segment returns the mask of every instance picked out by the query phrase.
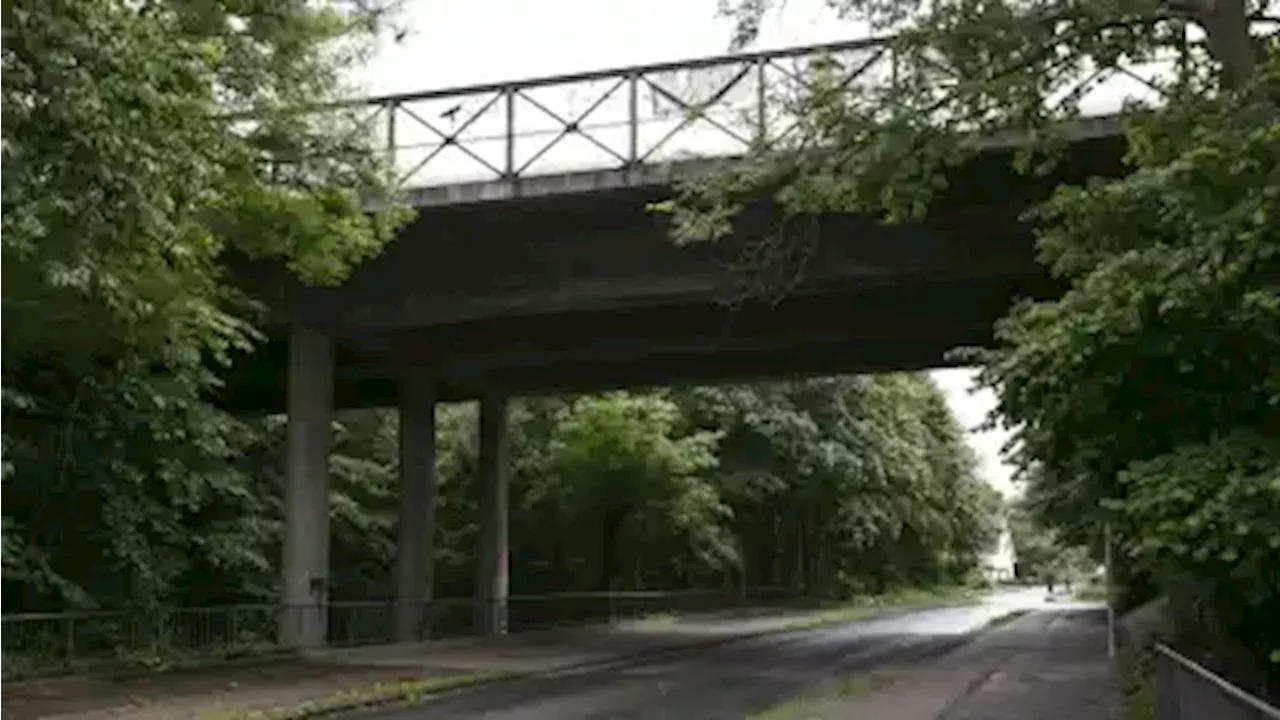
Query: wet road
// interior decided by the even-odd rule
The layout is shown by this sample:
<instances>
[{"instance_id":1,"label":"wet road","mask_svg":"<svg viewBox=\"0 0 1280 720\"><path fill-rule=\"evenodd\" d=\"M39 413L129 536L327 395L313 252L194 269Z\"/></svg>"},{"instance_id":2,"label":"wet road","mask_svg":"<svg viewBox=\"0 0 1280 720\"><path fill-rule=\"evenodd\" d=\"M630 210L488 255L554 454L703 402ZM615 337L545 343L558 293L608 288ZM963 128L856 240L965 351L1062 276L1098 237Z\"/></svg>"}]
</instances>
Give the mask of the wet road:
<instances>
[{"instance_id":1,"label":"wet road","mask_svg":"<svg viewBox=\"0 0 1280 720\"><path fill-rule=\"evenodd\" d=\"M795 696L831 678L891 663L896 664L939 655L957 647L990 621L1017 608L1036 606L1042 591L997 595L978 605L925 611L819 629L782 633L610 668L568 672L495 684L446 696L419 706L381 712L368 716L383 720L411 720L469 718L497 720L565 720L695 718L702 720L739 720Z\"/></svg>"}]
</instances>

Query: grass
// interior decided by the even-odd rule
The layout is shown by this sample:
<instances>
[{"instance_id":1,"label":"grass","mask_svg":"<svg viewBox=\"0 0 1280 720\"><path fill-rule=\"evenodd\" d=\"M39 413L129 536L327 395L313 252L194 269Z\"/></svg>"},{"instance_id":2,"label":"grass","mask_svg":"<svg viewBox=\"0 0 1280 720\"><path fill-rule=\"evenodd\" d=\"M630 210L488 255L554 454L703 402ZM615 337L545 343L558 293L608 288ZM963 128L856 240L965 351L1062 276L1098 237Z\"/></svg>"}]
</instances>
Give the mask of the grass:
<instances>
[{"instance_id":1,"label":"grass","mask_svg":"<svg viewBox=\"0 0 1280 720\"><path fill-rule=\"evenodd\" d=\"M1126 644L1121 646L1113 667L1123 694L1124 720L1154 720L1156 716L1156 690L1154 657L1150 649Z\"/></svg>"},{"instance_id":2,"label":"grass","mask_svg":"<svg viewBox=\"0 0 1280 720\"><path fill-rule=\"evenodd\" d=\"M646 614L640 619L645 623L659 626L674 624L678 618L678 614L671 612L655 612Z\"/></svg>"},{"instance_id":3,"label":"grass","mask_svg":"<svg viewBox=\"0 0 1280 720\"><path fill-rule=\"evenodd\" d=\"M870 617L888 610L925 606L935 607L966 604L972 601L977 594L972 588L950 586L941 588L897 590L878 595L864 596L841 602L831 603L817 609L788 623L789 628L799 629L853 621Z\"/></svg>"},{"instance_id":4,"label":"grass","mask_svg":"<svg viewBox=\"0 0 1280 720\"><path fill-rule=\"evenodd\" d=\"M1029 609L1017 609L994 618L985 625L983 629L992 629L1009 623L1029 613Z\"/></svg>"},{"instance_id":5,"label":"grass","mask_svg":"<svg viewBox=\"0 0 1280 720\"><path fill-rule=\"evenodd\" d=\"M508 677L508 673L485 672L453 674L406 681L382 682L335 692L321 698L294 705L269 708L235 709L216 707L202 711L199 715L200 720L299 720L319 715L326 715L368 706L396 703L415 704L430 695L453 689Z\"/></svg>"},{"instance_id":6,"label":"grass","mask_svg":"<svg viewBox=\"0 0 1280 720\"><path fill-rule=\"evenodd\" d=\"M1077 601L1088 602L1098 602L1107 600L1107 593L1105 587L1095 585L1091 585L1082 588L1073 593L1073 599Z\"/></svg>"},{"instance_id":7,"label":"grass","mask_svg":"<svg viewBox=\"0 0 1280 720\"><path fill-rule=\"evenodd\" d=\"M161 646L142 649L129 649L119 648L90 656L66 659L57 653L6 652L3 674L4 681L9 682L63 676L86 676L122 678L227 666L251 665L260 662L268 662L292 654L274 643L264 640L231 643L198 649Z\"/></svg>"},{"instance_id":8,"label":"grass","mask_svg":"<svg viewBox=\"0 0 1280 720\"><path fill-rule=\"evenodd\" d=\"M794 615L778 629L803 629L864 619L889 610L917 607L936 607L967 604L977 596L978 590L961 586L946 586L932 589L900 589L877 595L860 596L852 599L816 601L810 600L784 605L777 608L779 614L789 613ZM644 624L658 627L674 624L682 615L677 612L655 612L643 615L640 619Z\"/></svg>"},{"instance_id":9,"label":"grass","mask_svg":"<svg viewBox=\"0 0 1280 720\"><path fill-rule=\"evenodd\" d=\"M1132 683L1125 697L1127 720L1154 720L1156 716L1156 695L1154 674L1145 668L1142 673L1131 679Z\"/></svg>"}]
</instances>

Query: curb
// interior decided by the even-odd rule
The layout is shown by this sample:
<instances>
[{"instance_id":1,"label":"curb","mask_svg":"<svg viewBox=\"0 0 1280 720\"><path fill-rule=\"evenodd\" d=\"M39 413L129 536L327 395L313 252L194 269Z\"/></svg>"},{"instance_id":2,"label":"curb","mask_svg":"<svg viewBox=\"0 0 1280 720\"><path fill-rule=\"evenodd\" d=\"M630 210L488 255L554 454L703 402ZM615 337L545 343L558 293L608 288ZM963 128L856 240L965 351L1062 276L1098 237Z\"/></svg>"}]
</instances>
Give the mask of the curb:
<instances>
[{"instance_id":1,"label":"curb","mask_svg":"<svg viewBox=\"0 0 1280 720\"><path fill-rule=\"evenodd\" d=\"M572 662L537 670L514 672L496 672L435 690L422 692L402 691L358 701L336 703L319 708L307 708L305 704L292 708L231 711L223 715L213 715L209 720L310 720L393 707L411 705L476 690L482 687L565 674L588 673L640 665L658 659L694 651L714 648L766 636L806 630L811 628L783 628L684 643L602 659Z\"/></svg>"},{"instance_id":2,"label":"curb","mask_svg":"<svg viewBox=\"0 0 1280 720\"><path fill-rule=\"evenodd\" d=\"M657 659L684 654L693 651L717 648L764 637L806 632L841 624L885 619L914 612L960 606L971 603L935 602L888 609L862 617L844 620L835 619L799 627L783 627L681 643L652 650L636 652L603 659L574 662L532 671L489 674L436 690L395 692L388 695L316 708L308 708L304 705L293 708L250 710L229 713L216 720L311 720L399 706L407 706L472 691L483 687L532 679L624 668L647 663Z\"/></svg>"}]
</instances>

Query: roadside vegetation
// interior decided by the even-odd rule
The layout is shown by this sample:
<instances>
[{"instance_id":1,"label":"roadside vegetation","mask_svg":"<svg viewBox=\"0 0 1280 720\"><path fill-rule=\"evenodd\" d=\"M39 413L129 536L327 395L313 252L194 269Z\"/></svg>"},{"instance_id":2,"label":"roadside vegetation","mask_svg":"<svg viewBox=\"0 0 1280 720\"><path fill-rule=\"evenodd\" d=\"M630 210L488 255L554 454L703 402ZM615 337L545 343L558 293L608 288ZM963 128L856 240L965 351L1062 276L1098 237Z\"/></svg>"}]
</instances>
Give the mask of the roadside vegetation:
<instances>
[{"instance_id":1,"label":"roadside vegetation","mask_svg":"<svg viewBox=\"0 0 1280 720\"><path fill-rule=\"evenodd\" d=\"M1010 167L1031 182L1051 178L1063 148L1062 124L1086 113L1083 101L1101 78L1164 59L1163 71L1147 75L1146 89L1121 91L1127 175L1054 188L1028 217L1044 264L1068 289L1059 299L1021 302L996 329L997 346L961 353L982 366L981 382L1000 398L993 419L1013 431L1011 458L1020 468L1029 511L1069 547L1086 547L1100 560L1104 523L1113 527L1122 610L1158 594L1168 597L1175 644L1252 691L1275 693L1280 681L1280 433L1280 291L1275 280L1280 269L1280 36L1275 3L1264 0L1166 2L1162 0L868 2L840 0L832 4L848 18L894 36L894 82L839 93L839 73L828 67L815 69L816 82L793 103L800 131L742 163L687 183L670 204L678 242L707 242L732 233L743 210L768 198L779 214L764 257L790 259L815 242L806 219L830 212L872 213L891 223L920 218L952 191L953 170L976 155L975 134L1014 130L1031 143ZM753 38L774 2L729 2L742 41ZM794 276L759 263L760 293L776 294L768 279Z\"/></svg>"}]
</instances>

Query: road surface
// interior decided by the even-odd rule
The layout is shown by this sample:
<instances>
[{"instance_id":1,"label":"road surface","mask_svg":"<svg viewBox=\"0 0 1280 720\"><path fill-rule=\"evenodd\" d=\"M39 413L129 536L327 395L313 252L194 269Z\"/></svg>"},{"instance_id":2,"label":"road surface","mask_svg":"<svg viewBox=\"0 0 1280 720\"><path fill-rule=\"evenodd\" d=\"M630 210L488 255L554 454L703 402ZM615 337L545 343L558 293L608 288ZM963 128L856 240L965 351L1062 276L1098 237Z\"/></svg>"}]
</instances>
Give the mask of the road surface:
<instances>
[{"instance_id":1,"label":"road surface","mask_svg":"<svg viewBox=\"0 0 1280 720\"><path fill-rule=\"evenodd\" d=\"M611 668L553 674L491 685L449 695L417 706L385 711L370 715L378 720L435 720L482 717L488 720L626 720L677 718L740 720L789 699L826 680L892 663L897 664L940 655L959 646L992 620L1016 609L1040 605L1043 590L999 594L978 605L924 611L831 627L771 635Z\"/></svg>"}]
</instances>

